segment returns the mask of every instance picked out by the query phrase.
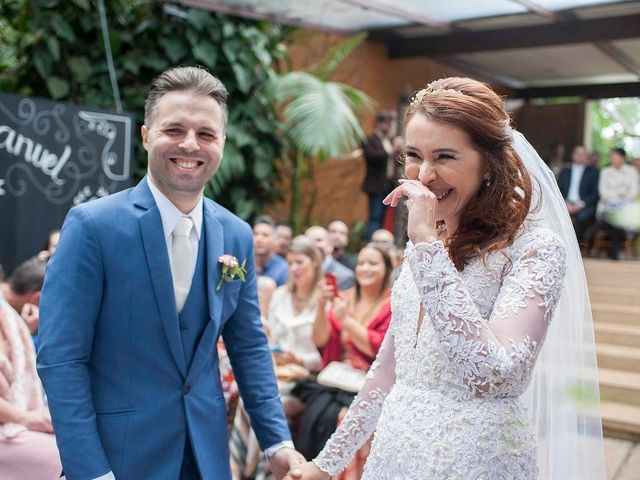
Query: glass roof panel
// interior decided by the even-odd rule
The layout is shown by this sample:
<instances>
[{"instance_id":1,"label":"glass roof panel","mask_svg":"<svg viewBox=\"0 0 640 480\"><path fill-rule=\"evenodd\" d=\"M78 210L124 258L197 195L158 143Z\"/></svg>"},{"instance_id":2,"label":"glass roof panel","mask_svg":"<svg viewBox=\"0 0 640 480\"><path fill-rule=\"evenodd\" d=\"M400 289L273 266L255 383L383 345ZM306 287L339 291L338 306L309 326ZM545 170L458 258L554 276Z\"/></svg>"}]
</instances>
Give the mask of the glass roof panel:
<instances>
[{"instance_id":1,"label":"glass roof panel","mask_svg":"<svg viewBox=\"0 0 640 480\"><path fill-rule=\"evenodd\" d=\"M404 0L371 0L372 9L374 4L382 5L387 8L396 8L403 11L410 12L444 22L452 22L464 19L523 13L527 12L527 8L513 1L505 0L466 0L444 1Z\"/></svg>"},{"instance_id":2,"label":"glass roof panel","mask_svg":"<svg viewBox=\"0 0 640 480\"><path fill-rule=\"evenodd\" d=\"M279 18L286 22L298 22L338 30L363 30L371 28L396 27L411 24L411 22L398 17L374 10L352 5L348 2L342 2L338 0L318 0L310 1L288 0L218 0L211 3L211 9L216 11L216 6L224 5L229 10L236 11L238 15L248 12L271 17L275 22Z\"/></svg>"}]
</instances>

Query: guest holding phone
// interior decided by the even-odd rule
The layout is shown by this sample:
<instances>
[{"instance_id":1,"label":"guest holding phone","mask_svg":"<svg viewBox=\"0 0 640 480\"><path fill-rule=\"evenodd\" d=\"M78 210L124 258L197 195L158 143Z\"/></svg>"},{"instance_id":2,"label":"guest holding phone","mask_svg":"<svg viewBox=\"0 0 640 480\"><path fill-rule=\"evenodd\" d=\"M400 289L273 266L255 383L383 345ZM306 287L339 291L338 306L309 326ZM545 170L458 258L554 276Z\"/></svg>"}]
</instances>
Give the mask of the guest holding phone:
<instances>
[{"instance_id":1,"label":"guest holding phone","mask_svg":"<svg viewBox=\"0 0 640 480\"><path fill-rule=\"evenodd\" d=\"M365 373L370 367L386 333L391 318L389 280L393 268L391 258L385 250L375 246L367 246L359 252L355 272L356 288L340 293L335 283L335 277L326 275L320 286L326 308L319 308L313 327L313 340L321 353L324 368L332 362L342 362ZM307 382L298 386L292 393L302 399L306 405L295 445L306 458L314 457L334 430L354 397L354 393ZM356 456L351 464L337 479L346 480L360 478L369 447L367 443Z\"/></svg>"}]
</instances>

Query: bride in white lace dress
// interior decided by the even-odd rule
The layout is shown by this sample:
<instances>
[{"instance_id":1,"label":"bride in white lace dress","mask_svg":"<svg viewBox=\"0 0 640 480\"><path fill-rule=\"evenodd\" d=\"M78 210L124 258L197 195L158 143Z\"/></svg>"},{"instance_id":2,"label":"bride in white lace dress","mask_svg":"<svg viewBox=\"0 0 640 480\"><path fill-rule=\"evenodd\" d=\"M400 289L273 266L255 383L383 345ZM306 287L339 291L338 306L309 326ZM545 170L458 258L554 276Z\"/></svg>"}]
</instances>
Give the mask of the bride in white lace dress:
<instances>
[{"instance_id":1,"label":"bride in white lace dress","mask_svg":"<svg viewBox=\"0 0 640 480\"><path fill-rule=\"evenodd\" d=\"M405 181L385 200L393 206L407 197L409 239L402 271L392 290L392 323L364 387L351 406L346 417L317 458L305 465L302 479L325 479L342 471L356 450L375 432L373 445L365 469L363 479L444 480L531 480L539 478L537 430L521 396L527 390L565 281L568 254L561 238L534 220L531 214L532 182L522 161L514 150L508 116L499 97L483 84L470 79L450 78L434 82L416 94L407 111ZM578 479L575 473L554 478ZM540 478L552 478L549 472Z\"/></svg>"}]
</instances>

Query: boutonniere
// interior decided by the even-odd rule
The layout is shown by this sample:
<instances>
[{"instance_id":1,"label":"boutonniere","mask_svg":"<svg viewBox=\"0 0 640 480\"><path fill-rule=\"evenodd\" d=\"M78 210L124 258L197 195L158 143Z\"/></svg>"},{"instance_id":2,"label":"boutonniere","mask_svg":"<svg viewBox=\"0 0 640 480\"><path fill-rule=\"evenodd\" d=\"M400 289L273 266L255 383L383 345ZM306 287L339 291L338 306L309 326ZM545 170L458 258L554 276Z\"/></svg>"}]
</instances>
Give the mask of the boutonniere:
<instances>
[{"instance_id":1,"label":"boutonniere","mask_svg":"<svg viewBox=\"0 0 640 480\"><path fill-rule=\"evenodd\" d=\"M246 259L240 264L235 256L226 254L219 257L218 261L222 266L221 275L216 287L216 292L220 290L224 282L232 282L237 277L241 279L241 281L245 282L246 264Z\"/></svg>"}]
</instances>

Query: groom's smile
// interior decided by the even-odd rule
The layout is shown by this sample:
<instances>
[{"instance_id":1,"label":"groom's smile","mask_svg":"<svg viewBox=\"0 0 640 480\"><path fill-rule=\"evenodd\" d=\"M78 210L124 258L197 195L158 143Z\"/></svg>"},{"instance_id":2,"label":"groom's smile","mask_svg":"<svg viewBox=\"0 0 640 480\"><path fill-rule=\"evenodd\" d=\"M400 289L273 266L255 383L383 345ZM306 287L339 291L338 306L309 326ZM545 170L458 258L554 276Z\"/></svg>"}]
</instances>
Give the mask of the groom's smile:
<instances>
[{"instance_id":1,"label":"groom's smile","mask_svg":"<svg viewBox=\"0 0 640 480\"><path fill-rule=\"evenodd\" d=\"M148 172L154 183L169 199L181 209L190 209L196 203L206 184L216 171L221 161L225 138L223 113L217 101L209 96L196 94L186 91L174 91L163 95L157 105L157 112L147 126L143 126L141 131L144 145L148 153Z\"/></svg>"}]
</instances>

